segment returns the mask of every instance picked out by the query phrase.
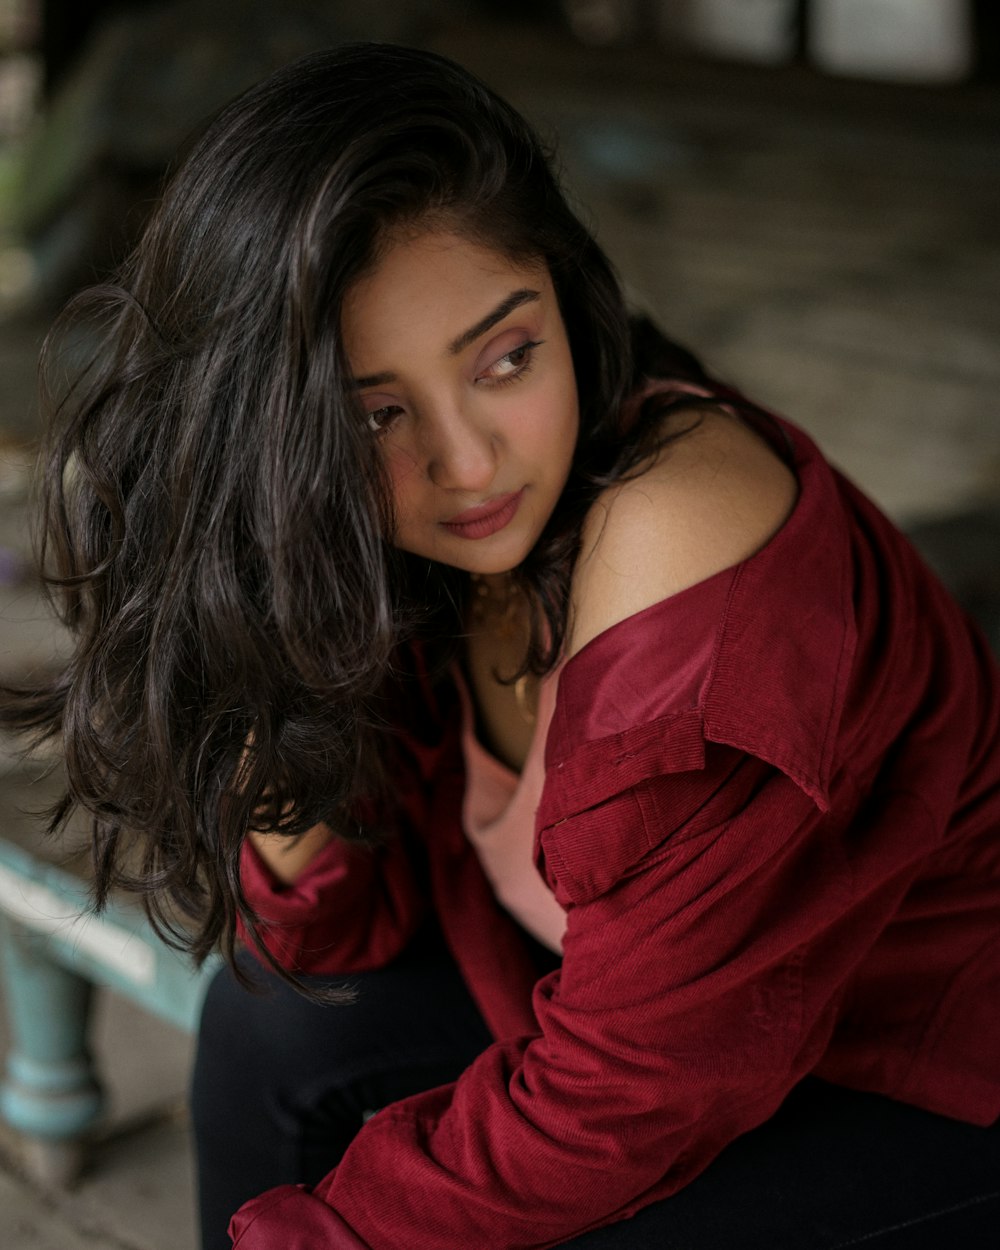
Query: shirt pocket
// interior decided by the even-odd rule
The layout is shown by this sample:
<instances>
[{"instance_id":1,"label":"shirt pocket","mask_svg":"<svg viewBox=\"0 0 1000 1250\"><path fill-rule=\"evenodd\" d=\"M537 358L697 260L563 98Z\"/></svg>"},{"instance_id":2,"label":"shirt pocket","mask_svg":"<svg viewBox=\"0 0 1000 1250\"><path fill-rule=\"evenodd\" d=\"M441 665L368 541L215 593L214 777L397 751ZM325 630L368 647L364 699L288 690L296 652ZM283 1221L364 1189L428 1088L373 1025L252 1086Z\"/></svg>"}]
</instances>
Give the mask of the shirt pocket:
<instances>
[{"instance_id":1,"label":"shirt pocket","mask_svg":"<svg viewBox=\"0 0 1000 1250\"><path fill-rule=\"evenodd\" d=\"M683 714L640 726L634 730L593 742L548 770L538 814L536 852L539 866L563 907L582 903L600 895L638 869L652 852L667 851L671 842L694 833L719 818L719 794L738 769L743 753L704 741L699 718Z\"/></svg>"}]
</instances>

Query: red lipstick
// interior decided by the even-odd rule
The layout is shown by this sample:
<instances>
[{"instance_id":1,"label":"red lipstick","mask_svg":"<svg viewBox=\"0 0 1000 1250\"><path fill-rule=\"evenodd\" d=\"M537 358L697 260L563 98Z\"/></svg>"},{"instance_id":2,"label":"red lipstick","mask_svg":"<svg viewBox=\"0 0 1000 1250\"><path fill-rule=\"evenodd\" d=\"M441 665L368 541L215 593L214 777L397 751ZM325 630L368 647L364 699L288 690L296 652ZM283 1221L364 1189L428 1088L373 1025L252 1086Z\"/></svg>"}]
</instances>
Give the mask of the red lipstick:
<instances>
[{"instance_id":1,"label":"red lipstick","mask_svg":"<svg viewBox=\"0 0 1000 1250\"><path fill-rule=\"evenodd\" d=\"M468 509L448 520L440 522L451 534L467 539L481 539L498 532L507 526L515 515L521 503L524 493L523 489L498 496L484 503Z\"/></svg>"}]
</instances>

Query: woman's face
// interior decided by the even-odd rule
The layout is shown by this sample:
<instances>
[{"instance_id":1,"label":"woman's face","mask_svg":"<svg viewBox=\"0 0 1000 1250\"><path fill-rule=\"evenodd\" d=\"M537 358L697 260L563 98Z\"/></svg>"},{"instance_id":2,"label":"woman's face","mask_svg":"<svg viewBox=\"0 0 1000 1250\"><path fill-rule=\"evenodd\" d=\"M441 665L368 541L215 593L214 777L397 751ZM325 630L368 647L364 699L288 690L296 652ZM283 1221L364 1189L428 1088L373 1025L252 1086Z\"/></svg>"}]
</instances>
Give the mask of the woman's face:
<instances>
[{"instance_id":1,"label":"woman's face","mask_svg":"<svg viewBox=\"0 0 1000 1250\"><path fill-rule=\"evenodd\" d=\"M371 272L357 282L345 300L341 326L347 358L362 406L388 467L397 521L393 541L400 549L471 572L490 574L505 572L521 563L538 539L567 481L578 431L578 401L570 348L550 277L544 267L514 263L502 255L450 233L426 233L394 243Z\"/></svg>"}]
</instances>

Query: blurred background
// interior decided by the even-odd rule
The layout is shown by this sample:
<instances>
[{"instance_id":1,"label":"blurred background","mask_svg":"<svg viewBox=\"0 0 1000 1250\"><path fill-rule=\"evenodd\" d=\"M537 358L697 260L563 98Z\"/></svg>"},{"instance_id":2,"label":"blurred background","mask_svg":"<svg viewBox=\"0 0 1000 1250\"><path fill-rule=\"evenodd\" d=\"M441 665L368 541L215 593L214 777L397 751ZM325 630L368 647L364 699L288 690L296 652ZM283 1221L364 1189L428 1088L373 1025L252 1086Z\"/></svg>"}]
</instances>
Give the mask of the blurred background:
<instances>
[{"instance_id":1,"label":"blurred background","mask_svg":"<svg viewBox=\"0 0 1000 1250\"><path fill-rule=\"evenodd\" d=\"M306 52L343 40L373 38L432 47L464 63L527 113L558 149L565 183L640 304L720 375L797 422L913 536L942 575L1000 645L1000 6L988 0L388 0L354 4L325 0L0 0L0 670L8 674L51 659L62 643L42 609L26 536L26 502L39 427L34 395L38 347L56 310L74 290L105 275L133 242L175 149L208 112L272 69ZM107 993L97 1004L94 1044L113 1102L81 1180L72 1191L44 1187L27 1169L19 1139L0 1128L0 1246L194 1250L184 1096L191 1041ZM0 762L0 839L18 822L25 770L8 749ZM16 837L38 839L30 823Z\"/></svg>"}]
</instances>

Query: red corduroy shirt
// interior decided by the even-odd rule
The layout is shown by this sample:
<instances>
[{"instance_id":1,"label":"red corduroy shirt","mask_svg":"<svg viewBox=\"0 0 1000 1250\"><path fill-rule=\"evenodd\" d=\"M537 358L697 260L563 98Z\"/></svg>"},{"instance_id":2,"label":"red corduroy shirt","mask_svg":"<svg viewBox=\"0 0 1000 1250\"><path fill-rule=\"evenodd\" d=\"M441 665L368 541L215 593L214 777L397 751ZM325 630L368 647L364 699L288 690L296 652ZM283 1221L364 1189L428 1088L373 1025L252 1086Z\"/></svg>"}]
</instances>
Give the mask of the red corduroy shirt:
<instances>
[{"instance_id":1,"label":"red corduroy shirt","mask_svg":"<svg viewBox=\"0 0 1000 1250\"><path fill-rule=\"evenodd\" d=\"M379 966L399 952L431 907L496 1040L455 1083L386 1107L364 1126L336 1169L313 1191L286 1185L245 1204L230 1227L239 1250L542 1248L627 1216L689 1183L733 1138L766 1120L806 1073L984 1125L1000 1116L1000 679L984 643L894 527L826 462L806 435L782 422L800 487L799 502L783 527L759 554L612 627L569 660L560 677L536 832L537 865L569 915L562 967L537 982L520 930L498 906L460 826L462 769L456 704L429 709L408 738L413 776L400 782L405 817L400 837L374 853L338 842L325 849L294 888L281 888L248 850L245 877L250 902L274 923L268 942L282 960L305 971L339 973Z\"/></svg>"}]
</instances>

